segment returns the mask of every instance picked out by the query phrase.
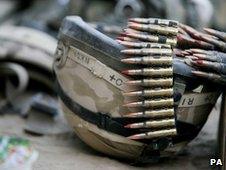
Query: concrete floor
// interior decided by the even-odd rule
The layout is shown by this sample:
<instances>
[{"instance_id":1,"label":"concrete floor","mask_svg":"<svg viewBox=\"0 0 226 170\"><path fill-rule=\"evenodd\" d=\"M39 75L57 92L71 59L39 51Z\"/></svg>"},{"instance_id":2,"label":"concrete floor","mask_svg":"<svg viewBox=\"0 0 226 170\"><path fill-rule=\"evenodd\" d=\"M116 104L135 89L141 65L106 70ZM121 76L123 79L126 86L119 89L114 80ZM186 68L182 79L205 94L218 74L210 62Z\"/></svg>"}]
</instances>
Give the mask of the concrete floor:
<instances>
[{"instance_id":1,"label":"concrete floor","mask_svg":"<svg viewBox=\"0 0 226 170\"><path fill-rule=\"evenodd\" d=\"M30 140L39 153L39 157L34 166L34 170L75 170L79 169L90 170L98 170L102 169L107 170L136 170L140 169L163 170L165 169L170 170L181 170L183 167L183 170L206 170L210 169L209 164L209 158L215 158L214 153L215 155L216 138L219 108L219 102L211 114L207 123L202 131L196 139L179 155L177 157L166 160L158 164L150 165L146 165L143 167L136 167L128 163L116 160L96 152L85 144L77 137L71 132L64 134L52 136L32 136L24 133L23 129L25 125L25 120L21 118L16 115L8 115L0 116L0 135L17 135L21 137L24 137Z\"/></svg>"}]
</instances>

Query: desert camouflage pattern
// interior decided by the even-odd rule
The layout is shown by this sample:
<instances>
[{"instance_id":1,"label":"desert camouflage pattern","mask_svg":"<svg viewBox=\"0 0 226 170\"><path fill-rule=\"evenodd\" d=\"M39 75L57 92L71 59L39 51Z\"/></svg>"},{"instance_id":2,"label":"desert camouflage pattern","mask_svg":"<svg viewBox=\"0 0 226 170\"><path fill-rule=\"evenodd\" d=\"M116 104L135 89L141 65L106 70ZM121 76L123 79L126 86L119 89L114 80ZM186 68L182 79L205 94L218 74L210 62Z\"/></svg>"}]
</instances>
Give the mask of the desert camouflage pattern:
<instances>
[{"instance_id":1,"label":"desert camouflage pattern","mask_svg":"<svg viewBox=\"0 0 226 170\"><path fill-rule=\"evenodd\" d=\"M122 136L112 133L106 131L99 128L95 125L88 122L82 119L74 113L61 101L60 104L61 102L62 109L69 123L73 127L74 131L79 138L83 140L83 141L94 149L98 151L114 157L119 158L131 160L135 160L139 158L142 152L145 148L147 145L143 143L137 141L131 140ZM187 145L188 142L181 142L181 143L173 145L173 146L161 152L161 157L167 157L178 152Z\"/></svg>"},{"instance_id":2,"label":"desert camouflage pattern","mask_svg":"<svg viewBox=\"0 0 226 170\"><path fill-rule=\"evenodd\" d=\"M68 51L67 58L64 66L61 66L61 68L55 67L57 74L57 78L64 91L75 101L84 107L91 111L96 112L109 113L113 117L119 117L128 112L128 108L122 106L123 105L125 98L122 94L121 90L116 86L118 85L113 86L107 81L105 81L102 77L97 75L96 70L92 72L83 66L74 61L76 56L74 56L74 48L70 48ZM110 77L109 81L116 81L118 80L112 80L117 78L113 78L114 74L113 73L111 79ZM82 59L85 60L85 55ZM106 73L105 71L101 73ZM136 111L136 109L133 110Z\"/></svg>"},{"instance_id":3,"label":"desert camouflage pattern","mask_svg":"<svg viewBox=\"0 0 226 170\"><path fill-rule=\"evenodd\" d=\"M122 158L133 159L138 158L141 153L144 147L145 146L141 143L136 141L130 140L122 136L112 133L110 133L97 127L97 126L85 121L76 115L66 106L61 101L62 107L62 108L69 123L69 124L73 125L75 132L82 140L93 148L99 151L109 155Z\"/></svg>"}]
</instances>

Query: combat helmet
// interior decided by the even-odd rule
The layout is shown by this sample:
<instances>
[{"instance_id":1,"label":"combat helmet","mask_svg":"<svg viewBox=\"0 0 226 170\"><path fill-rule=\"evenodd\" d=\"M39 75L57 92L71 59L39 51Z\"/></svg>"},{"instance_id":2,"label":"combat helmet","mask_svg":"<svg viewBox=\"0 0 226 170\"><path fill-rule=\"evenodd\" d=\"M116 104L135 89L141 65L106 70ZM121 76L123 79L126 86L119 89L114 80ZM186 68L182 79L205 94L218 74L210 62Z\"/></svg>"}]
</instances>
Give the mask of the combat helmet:
<instances>
[{"instance_id":1,"label":"combat helmet","mask_svg":"<svg viewBox=\"0 0 226 170\"><path fill-rule=\"evenodd\" d=\"M64 19L59 34L58 46L55 54L54 69L56 80L57 88L63 111L69 123L73 128L75 132L83 141L96 150L111 156L144 162L148 160L157 160L162 157L168 156L176 153L190 141L195 138L203 126L209 114L219 95L218 87L209 83L205 83L194 77L191 73L192 68L184 63L183 59L176 57L173 53L172 48L176 45L177 23L176 21L149 18L148 20L136 19L140 22L148 22L150 26L146 26L140 27L135 24L134 28L131 35L123 35L125 41L121 44L92 28L79 17L73 16L69 16Z\"/></svg>"}]
</instances>

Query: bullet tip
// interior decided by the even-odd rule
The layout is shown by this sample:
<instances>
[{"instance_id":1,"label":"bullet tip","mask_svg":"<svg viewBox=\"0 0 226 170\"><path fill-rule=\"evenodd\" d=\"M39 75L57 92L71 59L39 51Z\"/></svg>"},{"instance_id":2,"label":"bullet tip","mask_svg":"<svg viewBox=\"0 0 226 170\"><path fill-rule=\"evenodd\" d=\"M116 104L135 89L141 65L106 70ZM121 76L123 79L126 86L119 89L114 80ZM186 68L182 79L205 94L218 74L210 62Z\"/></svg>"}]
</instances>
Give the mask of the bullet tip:
<instances>
[{"instance_id":1,"label":"bullet tip","mask_svg":"<svg viewBox=\"0 0 226 170\"><path fill-rule=\"evenodd\" d=\"M134 29L132 28L137 28L139 25L137 23L131 22L129 24L128 22L128 27Z\"/></svg>"},{"instance_id":2,"label":"bullet tip","mask_svg":"<svg viewBox=\"0 0 226 170\"><path fill-rule=\"evenodd\" d=\"M203 54L198 54L194 53L193 56L198 57L196 58L201 59L205 57Z\"/></svg>"},{"instance_id":3,"label":"bullet tip","mask_svg":"<svg viewBox=\"0 0 226 170\"><path fill-rule=\"evenodd\" d=\"M124 54L128 53L127 52L127 50L121 50L120 52Z\"/></svg>"},{"instance_id":4,"label":"bullet tip","mask_svg":"<svg viewBox=\"0 0 226 170\"><path fill-rule=\"evenodd\" d=\"M129 74L129 70L124 70L120 72L123 74Z\"/></svg>"},{"instance_id":5,"label":"bullet tip","mask_svg":"<svg viewBox=\"0 0 226 170\"><path fill-rule=\"evenodd\" d=\"M128 124L123 127L125 128L131 128L131 124Z\"/></svg>"},{"instance_id":6,"label":"bullet tip","mask_svg":"<svg viewBox=\"0 0 226 170\"><path fill-rule=\"evenodd\" d=\"M138 114L136 113L128 113L125 115L122 116L124 117L138 117Z\"/></svg>"},{"instance_id":7,"label":"bullet tip","mask_svg":"<svg viewBox=\"0 0 226 170\"><path fill-rule=\"evenodd\" d=\"M124 37L119 36L119 37L116 38L116 40L119 40L124 41Z\"/></svg>"},{"instance_id":8,"label":"bullet tip","mask_svg":"<svg viewBox=\"0 0 226 170\"><path fill-rule=\"evenodd\" d=\"M196 60L196 64L201 65L203 65L203 60L199 59L200 60Z\"/></svg>"},{"instance_id":9,"label":"bullet tip","mask_svg":"<svg viewBox=\"0 0 226 170\"><path fill-rule=\"evenodd\" d=\"M126 59L121 59L121 62L126 63L130 63L131 65L132 61L128 58Z\"/></svg>"},{"instance_id":10,"label":"bullet tip","mask_svg":"<svg viewBox=\"0 0 226 170\"><path fill-rule=\"evenodd\" d=\"M123 42L120 40L116 39L115 41L121 44Z\"/></svg>"},{"instance_id":11,"label":"bullet tip","mask_svg":"<svg viewBox=\"0 0 226 170\"><path fill-rule=\"evenodd\" d=\"M186 51L185 51L180 52L184 55L189 55L190 53Z\"/></svg>"},{"instance_id":12,"label":"bullet tip","mask_svg":"<svg viewBox=\"0 0 226 170\"><path fill-rule=\"evenodd\" d=\"M136 135L133 135L126 138L133 140L137 140L141 138L140 137Z\"/></svg>"},{"instance_id":13,"label":"bullet tip","mask_svg":"<svg viewBox=\"0 0 226 170\"><path fill-rule=\"evenodd\" d=\"M127 59L121 59L121 62L126 62Z\"/></svg>"},{"instance_id":14,"label":"bullet tip","mask_svg":"<svg viewBox=\"0 0 226 170\"><path fill-rule=\"evenodd\" d=\"M192 73L193 74L197 76L201 76L202 74L202 72L198 71L191 71Z\"/></svg>"},{"instance_id":15,"label":"bullet tip","mask_svg":"<svg viewBox=\"0 0 226 170\"><path fill-rule=\"evenodd\" d=\"M190 60L193 60L194 58L194 57L190 55L186 55L188 56L186 56L184 57Z\"/></svg>"},{"instance_id":16,"label":"bullet tip","mask_svg":"<svg viewBox=\"0 0 226 170\"><path fill-rule=\"evenodd\" d=\"M126 107L127 107L128 104L124 104L121 106Z\"/></svg>"},{"instance_id":17,"label":"bullet tip","mask_svg":"<svg viewBox=\"0 0 226 170\"><path fill-rule=\"evenodd\" d=\"M124 96L128 96L128 94L129 93L125 92L121 94Z\"/></svg>"},{"instance_id":18,"label":"bullet tip","mask_svg":"<svg viewBox=\"0 0 226 170\"><path fill-rule=\"evenodd\" d=\"M125 107L131 107L135 104L133 103L127 103L122 105Z\"/></svg>"},{"instance_id":19,"label":"bullet tip","mask_svg":"<svg viewBox=\"0 0 226 170\"><path fill-rule=\"evenodd\" d=\"M133 82L131 81L126 81L125 84L128 85L133 84Z\"/></svg>"},{"instance_id":20,"label":"bullet tip","mask_svg":"<svg viewBox=\"0 0 226 170\"><path fill-rule=\"evenodd\" d=\"M127 33L126 32L122 32L121 34L120 32L120 37L126 37L127 35Z\"/></svg>"},{"instance_id":21,"label":"bullet tip","mask_svg":"<svg viewBox=\"0 0 226 170\"><path fill-rule=\"evenodd\" d=\"M208 32L213 32L213 29L207 28L206 27L202 29L205 31Z\"/></svg>"}]
</instances>

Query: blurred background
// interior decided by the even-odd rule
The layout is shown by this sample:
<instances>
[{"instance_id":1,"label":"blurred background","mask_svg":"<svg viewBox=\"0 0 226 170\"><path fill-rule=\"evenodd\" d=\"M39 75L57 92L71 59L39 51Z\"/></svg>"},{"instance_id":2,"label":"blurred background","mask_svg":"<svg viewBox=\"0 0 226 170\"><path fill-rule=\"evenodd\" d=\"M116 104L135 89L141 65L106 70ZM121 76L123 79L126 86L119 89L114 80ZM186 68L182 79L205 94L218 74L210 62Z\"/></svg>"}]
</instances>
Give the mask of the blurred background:
<instances>
[{"instance_id":1,"label":"blurred background","mask_svg":"<svg viewBox=\"0 0 226 170\"><path fill-rule=\"evenodd\" d=\"M224 16L226 15L226 1L222 0L107 0L109 1L101 0L0 0L0 24L9 24L22 25L35 28L49 33L55 36L60 25L60 21L67 15L78 15L88 22L93 23L98 23L99 26L105 25L124 26L128 18L135 17L157 17L161 18L174 19L182 23L184 23L199 29L203 27L210 27L222 30L226 30L226 24Z\"/></svg>"}]
</instances>

